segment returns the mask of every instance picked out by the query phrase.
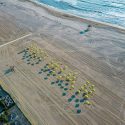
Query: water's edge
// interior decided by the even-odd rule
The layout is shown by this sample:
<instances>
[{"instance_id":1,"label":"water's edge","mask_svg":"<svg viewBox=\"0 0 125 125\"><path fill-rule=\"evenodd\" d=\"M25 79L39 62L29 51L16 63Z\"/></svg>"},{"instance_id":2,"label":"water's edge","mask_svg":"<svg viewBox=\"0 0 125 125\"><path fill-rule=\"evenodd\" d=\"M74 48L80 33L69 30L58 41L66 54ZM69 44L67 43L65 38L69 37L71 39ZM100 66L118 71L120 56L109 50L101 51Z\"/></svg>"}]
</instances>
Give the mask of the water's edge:
<instances>
[{"instance_id":1,"label":"water's edge","mask_svg":"<svg viewBox=\"0 0 125 125\"><path fill-rule=\"evenodd\" d=\"M66 11L66 12L74 14L79 16L85 18L93 19L99 21L114 24L120 26L125 27L125 0L119 0L119 2L116 1L118 0L88 0L90 1L86 0L33 0L36 1L39 3L42 3L48 5L52 7L58 8L58 9Z\"/></svg>"},{"instance_id":2,"label":"water's edge","mask_svg":"<svg viewBox=\"0 0 125 125\"><path fill-rule=\"evenodd\" d=\"M108 28L109 29L110 27L110 30L115 30L122 33L125 33L125 29L124 27L113 24L108 23L99 21L93 19L81 17L77 15L69 13L65 11L52 7L48 5L46 5L42 3L36 2L38 1L30 0L26 0L26 1L31 3L35 5L36 6L44 8L49 13L57 17L60 16L63 18L69 19L70 20L79 21L84 23L93 24L91 25L104 28Z\"/></svg>"}]
</instances>

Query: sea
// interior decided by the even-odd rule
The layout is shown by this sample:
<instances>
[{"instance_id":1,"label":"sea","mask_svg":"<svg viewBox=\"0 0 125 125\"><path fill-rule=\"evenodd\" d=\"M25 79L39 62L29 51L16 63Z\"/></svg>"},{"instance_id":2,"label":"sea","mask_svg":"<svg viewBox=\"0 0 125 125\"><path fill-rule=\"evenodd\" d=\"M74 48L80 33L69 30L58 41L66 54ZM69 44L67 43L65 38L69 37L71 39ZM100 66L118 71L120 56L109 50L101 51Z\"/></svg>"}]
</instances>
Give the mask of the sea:
<instances>
[{"instance_id":1,"label":"sea","mask_svg":"<svg viewBox=\"0 0 125 125\"><path fill-rule=\"evenodd\" d=\"M125 0L34 0L34 2L45 4L52 7L62 10L69 13L74 14L81 17L86 18L92 19L103 22L114 24L120 26L125 27Z\"/></svg>"}]
</instances>

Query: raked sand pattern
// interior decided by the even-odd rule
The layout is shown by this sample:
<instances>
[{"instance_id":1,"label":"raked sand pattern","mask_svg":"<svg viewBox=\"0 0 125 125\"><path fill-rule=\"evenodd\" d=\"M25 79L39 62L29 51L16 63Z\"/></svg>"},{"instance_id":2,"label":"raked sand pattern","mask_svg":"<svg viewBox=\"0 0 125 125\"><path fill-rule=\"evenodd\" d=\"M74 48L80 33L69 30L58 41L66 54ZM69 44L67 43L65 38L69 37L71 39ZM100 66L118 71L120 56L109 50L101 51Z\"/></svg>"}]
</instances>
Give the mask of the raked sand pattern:
<instances>
[{"instance_id":1,"label":"raked sand pattern","mask_svg":"<svg viewBox=\"0 0 125 125\"><path fill-rule=\"evenodd\" d=\"M0 20L3 20L0 25L2 25L0 32L0 43L2 47L0 47L0 78L3 82L2 85L10 94L14 100L21 110L33 125L124 125L125 123L125 61L125 48L124 50L125 42L125 34L124 30L122 30L97 23L78 18L53 11L50 12L50 10L43 7L38 6L30 2L25 1L21 1L14 0L14 2L10 0L5 1L7 2L3 2L5 6L0 5ZM68 99L62 95L62 90L60 85L52 85L56 77L50 77L46 80L45 78L47 74L43 73L39 74L39 71L47 64L43 62L33 65L27 64L27 61L22 59L23 55L18 53L20 52L30 45L33 43L37 43L38 46L47 52L50 57L66 65L70 69L76 72L79 74L77 83L79 87L83 81L89 80L95 87L95 93L91 99L92 105L88 106L87 105L82 107L82 112L74 115L74 113L70 112L65 109L66 104L68 104L64 101ZM8 75L4 75L4 71L8 66L15 65L15 73ZM80 32L86 30L89 23L92 27L84 34L80 34Z\"/></svg>"}]
</instances>

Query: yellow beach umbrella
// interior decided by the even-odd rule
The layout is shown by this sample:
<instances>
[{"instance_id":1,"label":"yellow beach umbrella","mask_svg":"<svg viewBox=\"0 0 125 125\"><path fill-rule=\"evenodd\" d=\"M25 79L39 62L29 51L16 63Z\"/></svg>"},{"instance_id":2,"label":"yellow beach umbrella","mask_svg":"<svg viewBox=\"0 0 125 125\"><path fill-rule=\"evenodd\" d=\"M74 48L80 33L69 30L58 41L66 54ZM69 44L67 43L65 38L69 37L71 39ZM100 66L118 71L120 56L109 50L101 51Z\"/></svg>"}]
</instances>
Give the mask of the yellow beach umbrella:
<instances>
[{"instance_id":1,"label":"yellow beach umbrella","mask_svg":"<svg viewBox=\"0 0 125 125\"><path fill-rule=\"evenodd\" d=\"M52 73L56 73L53 69Z\"/></svg>"},{"instance_id":2,"label":"yellow beach umbrella","mask_svg":"<svg viewBox=\"0 0 125 125\"><path fill-rule=\"evenodd\" d=\"M85 87L87 87L87 84L82 85Z\"/></svg>"},{"instance_id":3,"label":"yellow beach umbrella","mask_svg":"<svg viewBox=\"0 0 125 125\"><path fill-rule=\"evenodd\" d=\"M59 76L60 80L62 77L63 76Z\"/></svg>"},{"instance_id":4,"label":"yellow beach umbrella","mask_svg":"<svg viewBox=\"0 0 125 125\"><path fill-rule=\"evenodd\" d=\"M82 92L79 90L77 90L78 94L80 94Z\"/></svg>"},{"instance_id":5,"label":"yellow beach umbrella","mask_svg":"<svg viewBox=\"0 0 125 125\"><path fill-rule=\"evenodd\" d=\"M83 96L86 98L89 98L89 96L87 95Z\"/></svg>"},{"instance_id":6,"label":"yellow beach umbrella","mask_svg":"<svg viewBox=\"0 0 125 125\"><path fill-rule=\"evenodd\" d=\"M71 76L73 74L69 73L68 74L67 76Z\"/></svg>"},{"instance_id":7,"label":"yellow beach umbrella","mask_svg":"<svg viewBox=\"0 0 125 125\"><path fill-rule=\"evenodd\" d=\"M43 59L39 58L40 61Z\"/></svg>"},{"instance_id":8,"label":"yellow beach umbrella","mask_svg":"<svg viewBox=\"0 0 125 125\"><path fill-rule=\"evenodd\" d=\"M95 89L94 88L90 91L95 92Z\"/></svg>"},{"instance_id":9,"label":"yellow beach umbrella","mask_svg":"<svg viewBox=\"0 0 125 125\"><path fill-rule=\"evenodd\" d=\"M59 70L62 72L64 72L64 70L62 69Z\"/></svg>"},{"instance_id":10,"label":"yellow beach umbrella","mask_svg":"<svg viewBox=\"0 0 125 125\"><path fill-rule=\"evenodd\" d=\"M52 69L54 66L54 64L51 64Z\"/></svg>"},{"instance_id":11,"label":"yellow beach umbrella","mask_svg":"<svg viewBox=\"0 0 125 125\"><path fill-rule=\"evenodd\" d=\"M75 81L72 81L69 83L74 84L75 84Z\"/></svg>"},{"instance_id":12,"label":"yellow beach umbrella","mask_svg":"<svg viewBox=\"0 0 125 125\"><path fill-rule=\"evenodd\" d=\"M66 79L69 80L69 76L67 76Z\"/></svg>"},{"instance_id":13,"label":"yellow beach umbrella","mask_svg":"<svg viewBox=\"0 0 125 125\"><path fill-rule=\"evenodd\" d=\"M86 89L83 90L85 91L83 92L88 93L88 90Z\"/></svg>"},{"instance_id":14,"label":"yellow beach umbrella","mask_svg":"<svg viewBox=\"0 0 125 125\"><path fill-rule=\"evenodd\" d=\"M60 76L55 77L57 78L57 80L61 79L58 77Z\"/></svg>"},{"instance_id":15,"label":"yellow beach umbrella","mask_svg":"<svg viewBox=\"0 0 125 125\"><path fill-rule=\"evenodd\" d=\"M55 66L54 71L57 71L59 69L56 67Z\"/></svg>"},{"instance_id":16,"label":"yellow beach umbrella","mask_svg":"<svg viewBox=\"0 0 125 125\"><path fill-rule=\"evenodd\" d=\"M64 64L64 68L67 69L69 67L65 65Z\"/></svg>"},{"instance_id":17,"label":"yellow beach umbrella","mask_svg":"<svg viewBox=\"0 0 125 125\"><path fill-rule=\"evenodd\" d=\"M72 80L70 77L69 79L70 83Z\"/></svg>"},{"instance_id":18,"label":"yellow beach umbrella","mask_svg":"<svg viewBox=\"0 0 125 125\"><path fill-rule=\"evenodd\" d=\"M59 64L56 64L56 67L59 68L60 67Z\"/></svg>"},{"instance_id":19,"label":"yellow beach umbrella","mask_svg":"<svg viewBox=\"0 0 125 125\"><path fill-rule=\"evenodd\" d=\"M81 86L81 90L84 90L85 89L84 86Z\"/></svg>"},{"instance_id":20,"label":"yellow beach umbrella","mask_svg":"<svg viewBox=\"0 0 125 125\"><path fill-rule=\"evenodd\" d=\"M95 85L91 85L91 87L95 87Z\"/></svg>"},{"instance_id":21,"label":"yellow beach umbrella","mask_svg":"<svg viewBox=\"0 0 125 125\"><path fill-rule=\"evenodd\" d=\"M93 92L92 91L88 91L88 94L92 94Z\"/></svg>"},{"instance_id":22,"label":"yellow beach umbrella","mask_svg":"<svg viewBox=\"0 0 125 125\"><path fill-rule=\"evenodd\" d=\"M89 102L88 100L84 102L84 104L91 105L90 100Z\"/></svg>"},{"instance_id":23,"label":"yellow beach umbrella","mask_svg":"<svg viewBox=\"0 0 125 125\"><path fill-rule=\"evenodd\" d=\"M90 81L87 80L86 83L90 84Z\"/></svg>"},{"instance_id":24,"label":"yellow beach umbrella","mask_svg":"<svg viewBox=\"0 0 125 125\"><path fill-rule=\"evenodd\" d=\"M75 81L76 77L75 76L72 77Z\"/></svg>"},{"instance_id":25,"label":"yellow beach umbrella","mask_svg":"<svg viewBox=\"0 0 125 125\"><path fill-rule=\"evenodd\" d=\"M71 87L73 90L75 86L73 85L71 85Z\"/></svg>"}]
</instances>

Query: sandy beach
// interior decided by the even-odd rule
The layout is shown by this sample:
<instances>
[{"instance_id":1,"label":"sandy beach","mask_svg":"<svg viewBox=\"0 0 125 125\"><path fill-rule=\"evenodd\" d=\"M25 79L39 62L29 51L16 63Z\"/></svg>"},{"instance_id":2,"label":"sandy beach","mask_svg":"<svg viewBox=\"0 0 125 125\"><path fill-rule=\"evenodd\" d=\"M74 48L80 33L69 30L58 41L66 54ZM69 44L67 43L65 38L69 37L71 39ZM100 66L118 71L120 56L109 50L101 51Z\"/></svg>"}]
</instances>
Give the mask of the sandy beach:
<instances>
[{"instance_id":1,"label":"sandy beach","mask_svg":"<svg viewBox=\"0 0 125 125\"><path fill-rule=\"evenodd\" d=\"M53 9L38 5L27 0L0 0L0 22L0 78L3 82L1 84L10 94L13 98L16 103L20 108L25 115L33 125L125 125L125 28L98 22L86 19L81 18L61 12L57 12ZM83 113L79 115L75 115L64 110L65 99L61 95L60 89L51 86L50 83L52 79L45 81L43 76L38 74L38 72L45 63L42 63L34 66L28 65L22 60L22 56L18 54L21 51L32 42L36 43L48 53L51 57L60 61L67 65L70 69L77 71L80 75L79 74L78 87L82 80L88 80L95 85L96 91L92 99L93 105L89 107L84 107ZM15 73L8 76L4 75L4 71L7 67L7 65L15 65ZM92 25L89 31L83 34L79 32L87 29L88 24Z\"/></svg>"}]
</instances>

